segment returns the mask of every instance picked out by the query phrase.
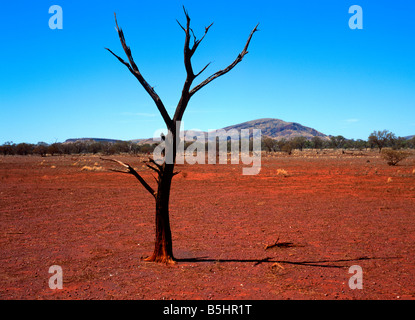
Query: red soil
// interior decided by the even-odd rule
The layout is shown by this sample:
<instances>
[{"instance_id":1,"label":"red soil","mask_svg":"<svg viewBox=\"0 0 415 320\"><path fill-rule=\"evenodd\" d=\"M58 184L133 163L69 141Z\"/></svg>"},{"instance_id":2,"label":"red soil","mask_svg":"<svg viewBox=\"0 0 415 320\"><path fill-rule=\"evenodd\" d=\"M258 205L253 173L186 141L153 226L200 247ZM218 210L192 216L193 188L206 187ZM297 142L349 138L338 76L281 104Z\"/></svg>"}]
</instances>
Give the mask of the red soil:
<instances>
[{"instance_id":1,"label":"red soil","mask_svg":"<svg viewBox=\"0 0 415 320\"><path fill-rule=\"evenodd\" d=\"M413 156L395 167L389 167L375 152L364 156L335 154L315 155L304 153L291 156L263 156L261 173L255 176L242 176L242 165L182 165L177 168L183 172L174 178L170 205L174 255L180 261L170 266L144 262L141 258L152 254L154 237L154 200L133 176L106 171L113 165L94 156L40 157L0 157L0 200L1 230L0 299L398 299L415 299L415 165ZM48 285L51 265L60 265L63 270L63 290L51 290ZM360 265L363 270L363 289L350 289L348 283L351 276L348 272L351 265ZM143 168L139 157L113 156L136 167L150 183L154 183L149 169ZM95 162L102 170L80 170L85 166L93 167ZM281 245L265 250L265 245L275 243L276 239ZM284 169L288 175L277 174L277 169Z\"/></svg>"}]
</instances>

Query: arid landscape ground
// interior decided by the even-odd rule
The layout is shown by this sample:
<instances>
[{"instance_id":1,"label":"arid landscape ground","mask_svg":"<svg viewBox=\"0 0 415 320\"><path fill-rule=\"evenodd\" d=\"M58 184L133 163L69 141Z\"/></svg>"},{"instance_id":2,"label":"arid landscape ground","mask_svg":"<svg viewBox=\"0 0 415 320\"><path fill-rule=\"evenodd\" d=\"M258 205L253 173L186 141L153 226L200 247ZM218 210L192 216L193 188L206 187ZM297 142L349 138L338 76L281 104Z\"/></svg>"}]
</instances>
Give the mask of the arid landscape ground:
<instances>
[{"instance_id":1,"label":"arid landscape ground","mask_svg":"<svg viewBox=\"0 0 415 320\"><path fill-rule=\"evenodd\" d=\"M304 151L290 155L263 155L261 173L254 176L242 176L242 165L177 165L180 172L173 181L170 209L174 253L179 262L169 266L145 262L141 260L152 253L154 241L154 200L133 176L107 171L114 166L94 155L73 156L0 156L0 246L0 299L7 299L221 299L251 299L255 300L302 299L415 299L415 154L395 166L388 166L375 150L343 154L339 151L326 152ZM142 165L143 158L135 156L112 156L137 168L150 183L154 182L150 171ZM60 265L63 271L63 289L51 290L48 285L51 265ZM363 269L363 289L349 289L349 268L357 264Z\"/></svg>"}]
</instances>

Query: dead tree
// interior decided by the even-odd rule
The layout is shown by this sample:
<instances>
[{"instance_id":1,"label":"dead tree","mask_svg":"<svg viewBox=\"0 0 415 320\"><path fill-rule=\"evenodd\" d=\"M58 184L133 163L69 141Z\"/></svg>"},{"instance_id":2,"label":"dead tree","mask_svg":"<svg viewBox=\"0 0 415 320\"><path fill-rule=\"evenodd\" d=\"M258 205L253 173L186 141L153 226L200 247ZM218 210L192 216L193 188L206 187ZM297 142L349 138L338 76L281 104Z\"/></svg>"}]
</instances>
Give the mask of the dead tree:
<instances>
[{"instance_id":1,"label":"dead tree","mask_svg":"<svg viewBox=\"0 0 415 320\"><path fill-rule=\"evenodd\" d=\"M183 6L184 13L186 18L186 25L185 27L177 21L179 25L185 34L184 51L184 64L186 72L186 78L183 87L181 97L177 105L173 118L170 117L162 101L154 89L143 77L134 61L130 48L127 46L123 31L119 27L115 16L116 29L122 46L129 61L126 61L109 49L105 48L121 62L132 74L151 97L156 105L168 129L164 153L166 159L171 159L172 161L160 163L150 158L146 165L157 174L157 189L155 190L146 182L134 168L129 165L117 160L111 160L126 168L128 171L113 170L119 172L128 173L134 175L149 193L154 197L156 206L155 222L156 226L155 248L153 254L145 260L150 261L168 263L174 262L171 232L169 218L169 203L171 184L173 176L175 175L174 168L177 147L180 142L180 138L178 134L180 131L180 123L190 99L195 93L217 78L227 73L235 67L244 57L248 53L248 49L252 36L257 30L258 25L252 30L242 51L231 64L224 69L220 70L208 77L203 81L192 87L194 80L206 70L210 63L195 74L192 66L191 59L200 44L205 37L213 23L206 27L203 35L199 40L195 35L190 25L191 19Z\"/></svg>"}]
</instances>

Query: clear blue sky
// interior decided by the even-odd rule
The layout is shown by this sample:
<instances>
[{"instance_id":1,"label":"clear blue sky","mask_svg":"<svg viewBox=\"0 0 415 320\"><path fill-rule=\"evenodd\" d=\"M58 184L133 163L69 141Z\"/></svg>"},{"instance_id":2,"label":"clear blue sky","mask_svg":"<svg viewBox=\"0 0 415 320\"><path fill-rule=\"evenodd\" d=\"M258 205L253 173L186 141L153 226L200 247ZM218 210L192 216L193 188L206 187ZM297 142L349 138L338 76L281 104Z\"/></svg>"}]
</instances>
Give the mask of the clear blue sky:
<instances>
[{"instance_id":1,"label":"clear blue sky","mask_svg":"<svg viewBox=\"0 0 415 320\"><path fill-rule=\"evenodd\" d=\"M250 32L258 21L260 31L253 36L248 56L229 73L206 86L193 97L184 116L185 129L213 129L259 118L278 118L312 127L326 134L365 139L374 130L388 129L399 136L415 135L415 2L406 0L388 1L341 0L317 1L223 1L133 1L26 0L18 2L2 1L0 5L0 120L0 144L7 141L36 143L42 141L49 143L79 137L130 139L151 137L156 129L164 128L163 121L151 99L133 76L103 47L108 47L125 58L115 28L113 13L117 12L118 22L123 29L135 60L143 75L155 89L172 115L178 101L185 76L183 57L184 34L175 19L184 23L183 3L190 14L195 34L202 36L205 25L214 24L193 58L195 71L211 61L210 66L195 83L230 64L242 49ZM363 30L350 30L348 8L355 3L363 8ZM51 30L48 25L50 5L61 5L63 12L63 30Z\"/></svg>"}]
</instances>

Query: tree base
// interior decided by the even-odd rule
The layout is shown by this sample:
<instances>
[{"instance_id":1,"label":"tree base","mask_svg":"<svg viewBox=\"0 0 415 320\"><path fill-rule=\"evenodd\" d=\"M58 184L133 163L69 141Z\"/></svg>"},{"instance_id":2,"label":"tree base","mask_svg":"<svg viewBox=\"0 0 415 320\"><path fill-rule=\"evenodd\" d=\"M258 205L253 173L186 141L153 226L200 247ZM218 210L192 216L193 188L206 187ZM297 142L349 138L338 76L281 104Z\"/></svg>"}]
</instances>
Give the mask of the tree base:
<instances>
[{"instance_id":1,"label":"tree base","mask_svg":"<svg viewBox=\"0 0 415 320\"><path fill-rule=\"evenodd\" d=\"M164 255L162 256L153 254L153 255L143 259L143 261L150 262L162 263L170 265L170 264L174 264L178 261L172 256Z\"/></svg>"}]
</instances>

